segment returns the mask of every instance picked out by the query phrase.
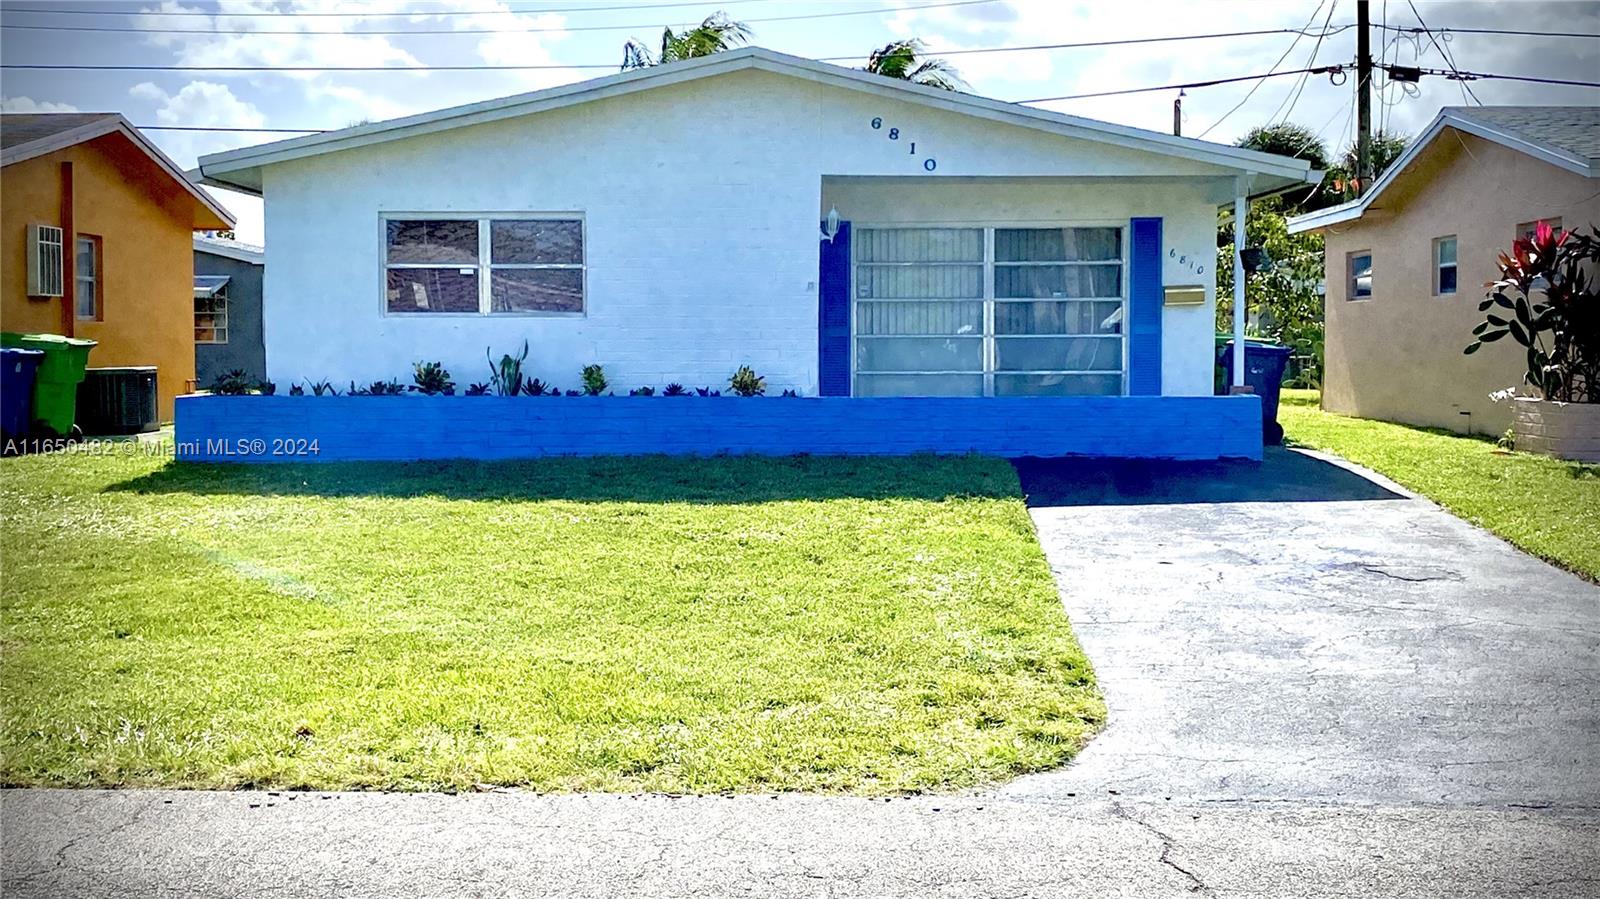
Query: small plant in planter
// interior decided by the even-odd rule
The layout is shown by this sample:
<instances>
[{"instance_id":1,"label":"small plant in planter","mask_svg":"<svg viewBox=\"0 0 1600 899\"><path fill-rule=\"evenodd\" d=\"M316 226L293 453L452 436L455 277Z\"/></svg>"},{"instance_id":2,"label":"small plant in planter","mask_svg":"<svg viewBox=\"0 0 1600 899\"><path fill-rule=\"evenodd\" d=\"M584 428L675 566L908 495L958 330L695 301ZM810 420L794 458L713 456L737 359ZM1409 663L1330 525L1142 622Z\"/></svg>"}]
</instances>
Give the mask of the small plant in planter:
<instances>
[{"instance_id":1,"label":"small plant in planter","mask_svg":"<svg viewBox=\"0 0 1600 899\"><path fill-rule=\"evenodd\" d=\"M425 395L453 395L455 386L448 372L440 362L414 362L414 383L410 389Z\"/></svg>"},{"instance_id":2,"label":"small plant in planter","mask_svg":"<svg viewBox=\"0 0 1600 899\"><path fill-rule=\"evenodd\" d=\"M577 397L585 395L582 391L574 389L570 389L565 392L565 396L570 397Z\"/></svg>"},{"instance_id":3,"label":"small plant in planter","mask_svg":"<svg viewBox=\"0 0 1600 899\"><path fill-rule=\"evenodd\" d=\"M654 388L649 386L645 386L630 390L628 395L634 397L648 397L654 395Z\"/></svg>"},{"instance_id":4,"label":"small plant in planter","mask_svg":"<svg viewBox=\"0 0 1600 899\"><path fill-rule=\"evenodd\" d=\"M365 387L358 387L352 382L349 394L353 396L400 396L406 394L406 388L397 379L387 381L376 381Z\"/></svg>"},{"instance_id":5,"label":"small plant in planter","mask_svg":"<svg viewBox=\"0 0 1600 899\"><path fill-rule=\"evenodd\" d=\"M315 382L307 382L314 396L338 396L340 391L327 380L323 380Z\"/></svg>"},{"instance_id":6,"label":"small plant in planter","mask_svg":"<svg viewBox=\"0 0 1600 899\"><path fill-rule=\"evenodd\" d=\"M760 376L749 366L745 365L740 367L730 379L730 388L737 396L746 397L764 396L766 391L766 380Z\"/></svg>"},{"instance_id":7,"label":"small plant in planter","mask_svg":"<svg viewBox=\"0 0 1600 899\"><path fill-rule=\"evenodd\" d=\"M1523 379L1539 396L1514 398L1513 429L1518 449L1545 452L1561 458L1600 461L1600 280L1594 273L1600 265L1600 231L1591 227L1590 233L1558 233L1541 221L1531 239L1517 239L1510 253L1499 254L1500 279L1488 284L1486 298L1478 306L1486 318L1472 330L1475 340L1463 350L1469 355L1508 336L1525 349L1526 369Z\"/></svg>"},{"instance_id":8,"label":"small plant in planter","mask_svg":"<svg viewBox=\"0 0 1600 899\"><path fill-rule=\"evenodd\" d=\"M465 392L465 396L484 396L489 395L490 391L489 385L485 383L473 383L468 386Z\"/></svg>"},{"instance_id":9,"label":"small plant in planter","mask_svg":"<svg viewBox=\"0 0 1600 899\"><path fill-rule=\"evenodd\" d=\"M485 348L491 371L491 382L496 393L505 396L514 396L520 392L524 384L522 368L528 354L529 346L525 339L520 355L515 357L505 353L497 364Z\"/></svg>"},{"instance_id":10,"label":"small plant in planter","mask_svg":"<svg viewBox=\"0 0 1600 899\"><path fill-rule=\"evenodd\" d=\"M717 397L721 395L720 391L711 389L708 387L696 388L696 394L701 397Z\"/></svg>"},{"instance_id":11,"label":"small plant in planter","mask_svg":"<svg viewBox=\"0 0 1600 899\"><path fill-rule=\"evenodd\" d=\"M789 398L798 398L799 395L795 389L784 389L781 394L782 397Z\"/></svg>"},{"instance_id":12,"label":"small plant in planter","mask_svg":"<svg viewBox=\"0 0 1600 899\"><path fill-rule=\"evenodd\" d=\"M598 364L592 364L583 367L581 374L584 394L591 396L599 396L606 391L609 384L604 374L602 366Z\"/></svg>"},{"instance_id":13,"label":"small plant in planter","mask_svg":"<svg viewBox=\"0 0 1600 899\"><path fill-rule=\"evenodd\" d=\"M243 369L234 369L221 374L210 384L209 391L214 394L229 396L245 395L250 392L254 382Z\"/></svg>"},{"instance_id":14,"label":"small plant in planter","mask_svg":"<svg viewBox=\"0 0 1600 899\"><path fill-rule=\"evenodd\" d=\"M523 390L525 394L533 397L552 396L560 396L559 390L537 378L531 378L526 380Z\"/></svg>"},{"instance_id":15,"label":"small plant in planter","mask_svg":"<svg viewBox=\"0 0 1600 899\"><path fill-rule=\"evenodd\" d=\"M255 392L261 395L266 396L275 395L276 389L276 385L272 381L263 379L257 382L255 386Z\"/></svg>"},{"instance_id":16,"label":"small plant in planter","mask_svg":"<svg viewBox=\"0 0 1600 899\"><path fill-rule=\"evenodd\" d=\"M688 390L681 384L675 382L667 384L662 395L668 397L673 397L686 396L690 395Z\"/></svg>"},{"instance_id":17,"label":"small plant in planter","mask_svg":"<svg viewBox=\"0 0 1600 899\"><path fill-rule=\"evenodd\" d=\"M288 396L304 396L305 392L303 387L298 384L292 384Z\"/></svg>"}]
</instances>

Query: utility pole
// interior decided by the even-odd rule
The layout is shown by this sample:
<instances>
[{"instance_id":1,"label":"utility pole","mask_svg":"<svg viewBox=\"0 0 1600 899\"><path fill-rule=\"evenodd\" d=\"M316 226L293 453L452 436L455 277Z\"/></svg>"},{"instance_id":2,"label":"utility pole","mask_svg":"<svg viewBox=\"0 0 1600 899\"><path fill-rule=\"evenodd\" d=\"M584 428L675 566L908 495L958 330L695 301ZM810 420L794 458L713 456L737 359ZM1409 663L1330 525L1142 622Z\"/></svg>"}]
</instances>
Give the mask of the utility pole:
<instances>
[{"instance_id":1,"label":"utility pole","mask_svg":"<svg viewBox=\"0 0 1600 899\"><path fill-rule=\"evenodd\" d=\"M1358 74L1357 95L1357 196L1364 194L1369 188L1373 177L1371 143L1371 85L1373 70L1373 63L1370 50L1370 21L1369 0L1357 0L1357 70Z\"/></svg>"},{"instance_id":2,"label":"utility pole","mask_svg":"<svg viewBox=\"0 0 1600 899\"><path fill-rule=\"evenodd\" d=\"M1186 94L1181 88L1179 94L1174 101L1173 108L1173 136L1181 136L1182 99Z\"/></svg>"}]
</instances>

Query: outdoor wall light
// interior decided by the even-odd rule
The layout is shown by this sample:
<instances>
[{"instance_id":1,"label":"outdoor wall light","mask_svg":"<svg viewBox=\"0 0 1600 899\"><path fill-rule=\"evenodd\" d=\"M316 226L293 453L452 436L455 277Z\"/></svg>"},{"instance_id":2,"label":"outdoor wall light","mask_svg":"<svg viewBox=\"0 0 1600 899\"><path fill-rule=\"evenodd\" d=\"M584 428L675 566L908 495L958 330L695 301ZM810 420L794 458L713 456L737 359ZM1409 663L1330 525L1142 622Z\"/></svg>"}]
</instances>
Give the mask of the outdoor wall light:
<instances>
[{"instance_id":1,"label":"outdoor wall light","mask_svg":"<svg viewBox=\"0 0 1600 899\"><path fill-rule=\"evenodd\" d=\"M831 207L826 217L826 221L822 228L821 236L832 244L840 229L840 217L836 207Z\"/></svg>"},{"instance_id":2,"label":"outdoor wall light","mask_svg":"<svg viewBox=\"0 0 1600 899\"><path fill-rule=\"evenodd\" d=\"M1270 267L1271 261L1263 247L1246 247L1239 253L1246 273L1251 274Z\"/></svg>"}]
</instances>

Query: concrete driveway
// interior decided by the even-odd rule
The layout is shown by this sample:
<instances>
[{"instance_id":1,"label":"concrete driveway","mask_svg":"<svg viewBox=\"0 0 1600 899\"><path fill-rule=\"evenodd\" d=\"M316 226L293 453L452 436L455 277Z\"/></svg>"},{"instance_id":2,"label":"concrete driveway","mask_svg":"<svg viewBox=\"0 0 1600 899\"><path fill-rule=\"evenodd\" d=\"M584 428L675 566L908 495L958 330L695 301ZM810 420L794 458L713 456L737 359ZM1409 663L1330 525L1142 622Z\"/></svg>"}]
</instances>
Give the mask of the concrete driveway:
<instances>
[{"instance_id":1,"label":"concrete driveway","mask_svg":"<svg viewBox=\"0 0 1600 899\"><path fill-rule=\"evenodd\" d=\"M612 796L309 794L14 790L2 793L4 896L385 896L1174 897L1567 897L1600 895L1600 589L1533 560L1392 485L1305 454L1273 452L1262 465L1165 466L1055 462L1019 464L1045 550L1110 703L1111 725L1071 766L980 794L885 800L800 795L681 798Z\"/></svg>"},{"instance_id":2,"label":"concrete driveway","mask_svg":"<svg viewBox=\"0 0 1600 899\"><path fill-rule=\"evenodd\" d=\"M1000 791L1009 796L1077 794L1132 797L1600 809L1600 588L1541 562L1371 473L1317 454L1273 449L1263 463L1170 464L1025 461L1018 464L1037 529L1073 622L1106 692L1111 724L1072 765L1058 772L1022 779Z\"/></svg>"}]
</instances>

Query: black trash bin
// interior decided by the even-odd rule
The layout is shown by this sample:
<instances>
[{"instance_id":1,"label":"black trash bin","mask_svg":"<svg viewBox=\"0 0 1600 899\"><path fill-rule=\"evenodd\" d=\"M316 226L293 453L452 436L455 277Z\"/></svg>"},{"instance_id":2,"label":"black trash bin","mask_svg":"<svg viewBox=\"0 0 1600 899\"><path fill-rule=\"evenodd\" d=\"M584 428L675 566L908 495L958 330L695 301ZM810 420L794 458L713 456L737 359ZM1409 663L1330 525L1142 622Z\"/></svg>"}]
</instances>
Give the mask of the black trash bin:
<instances>
[{"instance_id":1,"label":"black trash bin","mask_svg":"<svg viewBox=\"0 0 1600 899\"><path fill-rule=\"evenodd\" d=\"M1263 419L1263 441L1265 445L1276 445L1282 442L1283 430L1277 419L1281 385L1289 357L1293 351L1288 347L1247 340L1245 352L1245 383L1261 398ZM1230 339L1219 351L1219 365L1225 368L1231 381L1233 343Z\"/></svg>"}]
</instances>

